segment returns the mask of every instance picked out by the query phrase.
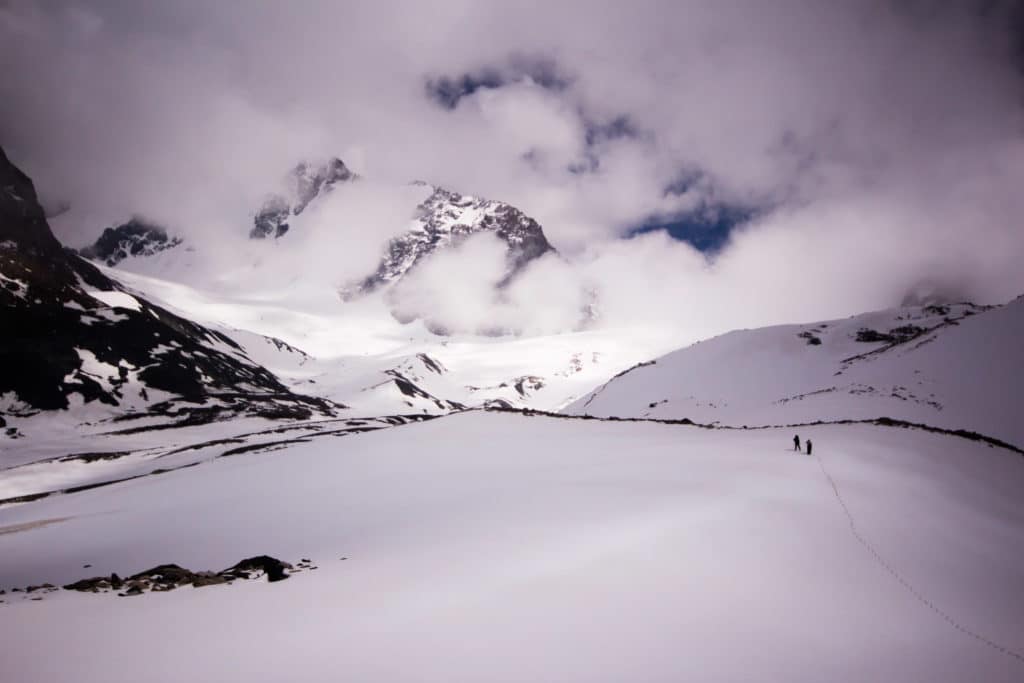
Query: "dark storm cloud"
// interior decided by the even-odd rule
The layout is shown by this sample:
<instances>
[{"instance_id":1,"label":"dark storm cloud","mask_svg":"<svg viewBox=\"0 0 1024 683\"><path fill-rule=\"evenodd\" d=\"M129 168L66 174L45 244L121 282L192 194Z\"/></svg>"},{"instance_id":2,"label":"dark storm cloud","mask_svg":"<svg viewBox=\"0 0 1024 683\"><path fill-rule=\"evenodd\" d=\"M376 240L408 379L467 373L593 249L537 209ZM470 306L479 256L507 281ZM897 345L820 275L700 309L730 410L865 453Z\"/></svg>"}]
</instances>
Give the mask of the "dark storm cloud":
<instances>
[{"instance_id":1,"label":"dark storm cloud","mask_svg":"<svg viewBox=\"0 0 1024 683\"><path fill-rule=\"evenodd\" d=\"M704 314L703 300L736 317L747 309L768 320L836 314L897 303L923 281L967 297L995 301L1024 291L1021 269L1024 164L1021 11L1016 2L818 1L813 0L645 2L378 2L64 2L0 4L0 140L48 196L75 206L62 220L63 237L72 241L137 212L191 234L245 229L246 215L277 178L300 158L337 154L363 176L393 183L420 178L515 203L540 221L559 250L573 257L604 294L605 309L637 316L648 300L650 317L677 315L686 322ZM651 221L715 220L736 207L756 210L735 224L713 262L655 234L614 241Z\"/></svg>"}]
</instances>

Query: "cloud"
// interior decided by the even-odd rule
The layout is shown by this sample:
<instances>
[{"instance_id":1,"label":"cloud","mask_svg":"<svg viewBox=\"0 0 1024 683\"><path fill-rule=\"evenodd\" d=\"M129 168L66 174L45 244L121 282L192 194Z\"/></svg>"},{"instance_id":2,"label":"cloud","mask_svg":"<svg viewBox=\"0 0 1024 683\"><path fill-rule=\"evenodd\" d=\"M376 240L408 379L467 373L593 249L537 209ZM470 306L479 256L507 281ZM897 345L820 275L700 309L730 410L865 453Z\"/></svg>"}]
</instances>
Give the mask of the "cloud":
<instances>
[{"instance_id":1,"label":"cloud","mask_svg":"<svg viewBox=\"0 0 1024 683\"><path fill-rule=\"evenodd\" d=\"M1024 273L1013 262L1021 253L1022 107L1021 15L1014 2L912 2L903 0L736 2L559 2L481 3L459 0L427 5L412 2L174 3L104 1L35 3L15 0L0 7L0 100L0 141L37 182L43 196L73 203L58 228L65 241L82 243L119 217L140 213L200 240L246 233L253 209L287 169L303 157L335 154L382 187L421 179L514 204L541 222L552 242L574 265L537 267L537 281L562 277L599 292L608 324L664 324L687 331L836 315L897 304L920 283L988 301L1005 300L1024 290ZM653 216L673 217L726 205L756 210L712 261L661 234L620 240ZM361 203L358 211L325 219L317 235L345 234L355 270L404 223ZM550 309L535 305L537 323L518 314L536 291L525 277L516 293L472 300L467 309L495 313L527 329L549 329L575 310L574 294ZM431 300L443 301L443 278L423 275ZM462 314L439 303L447 318ZM471 257L487 263L486 248ZM700 178L681 189L679 178Z\"/></svg>"},{"instance_id":2,"label":"cloud","mask_svg":"<svg viewBox=\"0 0 1024 683\"><path fill-rule=\"evenodd\" d=\"M552 60L540 57L512 56L504 64L497 66L484 66L454 77L445 75L427 78L425 88L427 97L433 100L440 106L450 110L456 108L460 100L482 89L497 89L516 83L527 83L557 92L566 90L570 84L570 79L560 74L557 64Z\"/></svg>"}]
</instances>

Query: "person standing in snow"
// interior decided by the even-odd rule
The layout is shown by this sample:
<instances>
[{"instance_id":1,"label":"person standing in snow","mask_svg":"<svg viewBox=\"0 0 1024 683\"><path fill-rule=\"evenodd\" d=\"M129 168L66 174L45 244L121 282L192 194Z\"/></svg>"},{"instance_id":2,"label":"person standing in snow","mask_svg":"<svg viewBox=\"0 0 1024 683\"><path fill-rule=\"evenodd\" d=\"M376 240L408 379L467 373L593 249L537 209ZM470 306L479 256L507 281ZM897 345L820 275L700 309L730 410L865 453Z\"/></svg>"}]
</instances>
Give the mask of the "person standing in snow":
<instances>
[{"instance_id":1,"label":"person standing in snow","mask_svg":"<svg viewBox=\"0 0 1024 683\"><path fill-rule=\"evenodd\" d=\"M800 445L800 439L798 435L795 435L793 439L794 445L794 451L798 451L799 452L801 450Z\"/></svg>"},{"instance_id":2,"label":"person standing in snow","mask_svg":"<svg viewBox=\"0 0 1024 683\"><path fill-rule=\"evenodd\" d=\"M808 439L806 442L806 452L809 457L812 453L812 441Z\"/></svg>"}]
</instances>

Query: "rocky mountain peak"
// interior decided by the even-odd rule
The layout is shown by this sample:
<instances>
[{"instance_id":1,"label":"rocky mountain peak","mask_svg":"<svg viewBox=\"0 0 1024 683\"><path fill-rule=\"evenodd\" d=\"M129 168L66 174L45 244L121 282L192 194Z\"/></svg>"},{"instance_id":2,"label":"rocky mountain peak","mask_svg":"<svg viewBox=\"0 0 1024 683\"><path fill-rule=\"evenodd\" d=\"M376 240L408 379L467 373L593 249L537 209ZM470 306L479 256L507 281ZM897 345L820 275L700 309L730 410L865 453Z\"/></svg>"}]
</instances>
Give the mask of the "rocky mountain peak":
<instances>
[{"instance_id":1,"label":"rocky mountain peak","mask_svg":"<svg viewBox=\"0 0 1024 683\"><path fill-rule=\"evenodd\" d=\"M319 165L304 161L296 165L287 175L284 192L269 195L255 215L253 228L250 232L250 239L280 238L290 230L290 217L300 215L312 201L333 189L336 184L351 181L359 178L339 158L334 157Z\"/></svg>"},{"instance_id":2,"label":"rocky mountain peak","mask_svg":"<svg viewBox=\"0 0 1024 683\"><path fill-rule=\"evenodd\" d=\"M8 160L2 149L0 149L0 243L9 243L17 245L19 249L42 253L55 249L59 251L61 247L47 225L43 209L40 204L33 184L29 178Z\"/></svg>"},{"instance_id":3,"label":"rocky mountain peak","mask_svg":"<svg viewBox=\"0 0 1024 683\"><path fill-rule=\"evenodd\" d=\"M412 226L407 232L391 240L377 269L363 280L343 290L343 298L352 299L398 281L423 259L441 249L456 245L470 236L484 232L491 232L506 244L507 270L501 284L508 282L530 262L550 252L556 253L537 222L518 209L504 202L465 195L444 188L416 182L431 189L429 196L417 206Z\"/></svg>"},{"instance_id":4,"label":"rocky mountain peak","mask_svg":"<svg viewBox=\"0 0 1024 683\"><path fill-rule=\"evenodd\" d=\"M138 217L134 217L122 225L106 228L94 244L79 250L79 254L87 258L103 262L109 266L114 266L129 256L149 256L178 245L183 241L178 237L171 237L163 227L149 223Z\"/></svg>"}]
</instances>

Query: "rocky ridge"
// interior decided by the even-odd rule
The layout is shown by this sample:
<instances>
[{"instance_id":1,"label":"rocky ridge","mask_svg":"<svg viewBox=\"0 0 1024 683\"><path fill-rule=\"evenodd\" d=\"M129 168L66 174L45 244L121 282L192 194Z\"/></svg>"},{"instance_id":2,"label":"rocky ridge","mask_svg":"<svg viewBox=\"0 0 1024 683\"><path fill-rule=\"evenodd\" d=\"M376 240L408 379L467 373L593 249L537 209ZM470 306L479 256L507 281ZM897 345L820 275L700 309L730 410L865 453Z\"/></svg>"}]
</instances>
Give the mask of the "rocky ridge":
<instances>
[{"instance_id":1,"label":"rocky ridge","mask_svg":"<svg viewBox=\"0 0 1024 683\"><path fill-rule=\"evenodd\" d=\"M86 258L103 262L108 266L113 267L129 256L152 256L162 251L176 247L182 243L181 237L171 237L164 228L147 222L140 217L134 217L126 223L116 226L106 228L94 244L79 250L79 254Z\"/></svg>"},{"instance_id":2,"label":"rocky ridge","mask_svg":"<svg viewBox=\"0 0 1024 683\"><path fill-rule=\"evenodd\" d=\"M343 289L342 297L349 300L397 282L425 258L441 249L457 245L472 235L490 232L506 244L506 271L499 286L506 284L520 272L528 263L549 253L557 253L548 241L540 225L517 208L503 202L465 195L442 188L421 184L432 189L430 195L418 206L413 226L405 233L391 240L377 269L362 280Z\"/></svg>"}]
</instances>

